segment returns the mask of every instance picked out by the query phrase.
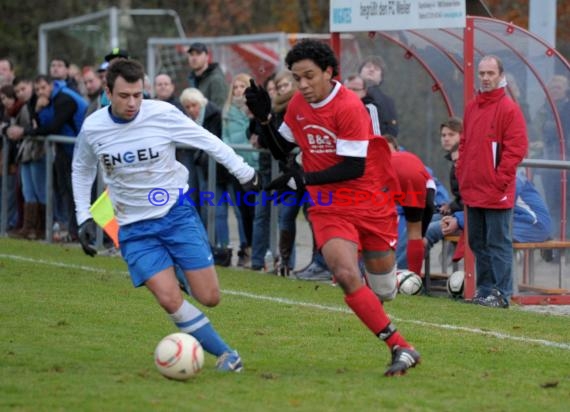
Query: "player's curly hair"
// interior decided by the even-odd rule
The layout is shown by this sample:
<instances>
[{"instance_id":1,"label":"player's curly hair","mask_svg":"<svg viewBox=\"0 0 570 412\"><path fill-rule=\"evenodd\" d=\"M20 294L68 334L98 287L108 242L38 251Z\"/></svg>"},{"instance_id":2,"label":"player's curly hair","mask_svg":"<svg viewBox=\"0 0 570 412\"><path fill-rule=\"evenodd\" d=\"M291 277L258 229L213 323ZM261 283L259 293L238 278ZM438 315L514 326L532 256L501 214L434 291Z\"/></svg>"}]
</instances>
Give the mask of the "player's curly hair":
<instances>
[{"instance_id":1,"label":"player's curly hair","mask_svg":"<svg viewBox=\"0 0 570 412\"><path fill-rule=\"evenodd\" d=\"M333 70L332 75L334 77L338 75L338 61L333 51L328 44L312 39L302 39L294 45L292 49L287 54L285 58L285 62L290 70L293 64L299 61L307 59L311 60L320 68L324 71L330 66Z\"/></svg>"}]
</instances>

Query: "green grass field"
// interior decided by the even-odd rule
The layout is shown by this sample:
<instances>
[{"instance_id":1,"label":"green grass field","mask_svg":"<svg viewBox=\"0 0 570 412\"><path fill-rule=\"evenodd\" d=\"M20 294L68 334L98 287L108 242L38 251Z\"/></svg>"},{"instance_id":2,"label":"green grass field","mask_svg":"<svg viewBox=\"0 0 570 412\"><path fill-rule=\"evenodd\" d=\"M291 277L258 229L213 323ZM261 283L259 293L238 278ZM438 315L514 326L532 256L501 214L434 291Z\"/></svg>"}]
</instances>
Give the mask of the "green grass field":
<instances>
[{"instance_id":1,"label":"green grass field","mask_svg":"<svg viewBox=\"0 0 570 412\"><path fill-rule=\"evenodd\" d=\"M242 374L223 374L214 369L215 359L207 354L203 371L185 383L164 379L153 366L153 349L162 337L176 330L145 288L133 289L121 258L86 257L79 248L0 239L0 411L383 411L570 411L570 317L532 313L515 308L500 310L464 304L444 298L400 296L385 307L397 326L422 354L422 364L403 377L387 378L382 375L389 360L388 350L346 309L340 289L321 283L295 281L243 270L219 270L224 299L217 308L204 310L228 342L239 350L246 368Z\"/></svg>"}]
</instances>

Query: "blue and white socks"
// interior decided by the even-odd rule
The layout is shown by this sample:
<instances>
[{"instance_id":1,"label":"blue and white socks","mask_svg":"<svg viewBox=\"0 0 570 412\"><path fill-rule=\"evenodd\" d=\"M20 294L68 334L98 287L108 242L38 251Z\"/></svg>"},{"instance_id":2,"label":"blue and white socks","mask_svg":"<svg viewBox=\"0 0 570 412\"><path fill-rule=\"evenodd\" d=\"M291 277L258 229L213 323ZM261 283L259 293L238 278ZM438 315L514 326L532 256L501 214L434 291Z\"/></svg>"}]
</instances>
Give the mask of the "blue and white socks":
<instances>
[{"instance_id":1,"label":"blue and white socks","mask_svg":"<svg viewBox=\"0 0 570 412\"><path fill-rule=\"evenodd\" d=\"M221 356L224 353L232 350L219 335L203 312L184 299L183 303L177 311L169 316L181 332L188 333L197 339L200 343L205 351L217 357Z\"/></svg>"}]
</instances>

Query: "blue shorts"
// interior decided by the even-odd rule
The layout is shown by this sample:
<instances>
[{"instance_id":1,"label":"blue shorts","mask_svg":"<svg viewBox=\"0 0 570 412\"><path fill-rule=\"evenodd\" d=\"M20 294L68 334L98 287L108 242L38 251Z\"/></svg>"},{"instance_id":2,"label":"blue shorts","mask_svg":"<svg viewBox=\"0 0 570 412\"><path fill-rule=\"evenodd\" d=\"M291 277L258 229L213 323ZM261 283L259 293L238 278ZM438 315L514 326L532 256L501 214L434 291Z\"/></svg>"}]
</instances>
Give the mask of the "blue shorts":
<instances>
[{"instance_id":1,"label":"blue shorts","mask_svg":"<svg viewBox=\"0 0 570 412\"><path fill-rule=\"evenodd\" d=\"M187 202L183 202L180 206L177 202L163 218L145 220L120 227L119 234L119 242L122 255L127 264L133 285L137 287L142 285L155 274L175 264L185 271L202 269L214 265L213 257L207 235L201 220L195 208Z\"/></svg>"}]
</instances>

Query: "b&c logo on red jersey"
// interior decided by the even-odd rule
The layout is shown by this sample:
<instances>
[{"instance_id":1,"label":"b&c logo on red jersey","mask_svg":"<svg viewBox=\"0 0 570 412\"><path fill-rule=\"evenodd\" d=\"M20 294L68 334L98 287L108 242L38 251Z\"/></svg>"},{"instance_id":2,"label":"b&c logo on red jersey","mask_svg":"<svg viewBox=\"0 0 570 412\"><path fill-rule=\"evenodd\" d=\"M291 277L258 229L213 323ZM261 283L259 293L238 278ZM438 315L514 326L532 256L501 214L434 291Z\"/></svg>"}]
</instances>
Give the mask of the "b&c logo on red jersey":
<instances>
[{"instance_id":1,"label":"b&c logo on red jersey","mask_svg":"<svg viewBox=\"0 0 570 412\"><path fill-rule=\"evenodd\" d=\"M312 153L336 153L336 144L337 138L335 133L321 126L312 124L303 127L307 142L309 146L308 150Z\"/></svg>"}]
</instances>

